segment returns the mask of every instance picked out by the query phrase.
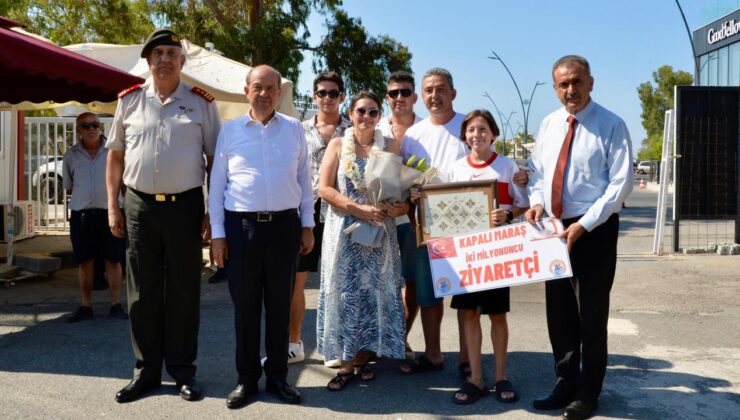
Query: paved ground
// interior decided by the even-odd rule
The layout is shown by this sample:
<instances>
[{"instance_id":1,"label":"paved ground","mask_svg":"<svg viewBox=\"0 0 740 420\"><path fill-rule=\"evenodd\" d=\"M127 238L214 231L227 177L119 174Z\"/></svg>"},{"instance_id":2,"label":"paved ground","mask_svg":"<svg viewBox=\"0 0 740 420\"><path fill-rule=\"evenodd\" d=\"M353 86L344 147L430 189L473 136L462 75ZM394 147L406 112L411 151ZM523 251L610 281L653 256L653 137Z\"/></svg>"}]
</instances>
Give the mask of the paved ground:
<instances>
[{"instance_id":1,"label":"paved ground","mask_svg":"<svg viewBox=\"0 0 740 420\"><path fill-rule=\"evenodd\" d=\"M61 270L53 278L21 283L0 290L0 409L2 418L237 418L382 418L397 419L501 416L518 419L547 418L560 413L533 410L530 400L547 393L553 383L552 362L545 324L543 284L513 288L510 318L510 377L521 393L521 402L504 406L490 396L467 408L451 404L451 392L460 385L456 372L458 344L455 312L447 309L443 325L446 366L444 372L412 376L400 375L394 362L380 361L376 381L361 384L353 383L341 393L328 393L324 387L335 371L323 367L315 348L315 314L318 278L309 279L304 337L309 360L290 369L289 381L297 384L305 400L300 407L284 405L267 393L260 393L258 401L239 411L226 410L224 398L234 385L232 309L225 284L203 284L198 377L205 387L206 399L190 404L177 397L171 382L150 397L123 406L115 403L112 395L130 379L133 358L126 321L107 319L107 292L95 292L96 319L75 325L66 324L62 318L76 307L77 293L74 270ZM650 256L654 218L655 191L635 189L623 212L617 277L612 294L609 368L597 416L605 418L740 418L740 306L740 256ZM492 384L491 342L484 343L486 382ZM415 326L410 342L415 349L423 348L420 327Z\"/></svg>"}]
</instances>

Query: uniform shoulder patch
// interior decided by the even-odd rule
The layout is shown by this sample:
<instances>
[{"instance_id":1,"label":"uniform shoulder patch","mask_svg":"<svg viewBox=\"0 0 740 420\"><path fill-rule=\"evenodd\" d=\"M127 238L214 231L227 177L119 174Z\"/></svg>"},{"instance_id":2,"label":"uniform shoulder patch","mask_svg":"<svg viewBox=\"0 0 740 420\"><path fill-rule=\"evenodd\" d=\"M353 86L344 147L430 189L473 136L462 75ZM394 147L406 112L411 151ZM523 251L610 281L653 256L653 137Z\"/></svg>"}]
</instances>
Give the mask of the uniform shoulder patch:
<instances>
[{"instance_id":1,"label":"uniform shoulder patch","mask_svg":"<svg viewBox=\"0 0 740 420\"><path fill-rule=\"evenodd\" d=\"M203 97L206 101L211 102L216 98L211 94L205 90L196 86L195 86L191 88L191 92L192 92L199 96Z\"/></svg>"},{"instance_id":2,"label":"uniform shoulder patch","mask_svg":"<svg viewBox=\"0 0 740 420\"><path fill-rule=\"evenodd\" d=\"M118 99L122 98L132 92L142 89L142 86L139 84L137 84L125 89L118 93Z\"/></svg>"}]
</instances>

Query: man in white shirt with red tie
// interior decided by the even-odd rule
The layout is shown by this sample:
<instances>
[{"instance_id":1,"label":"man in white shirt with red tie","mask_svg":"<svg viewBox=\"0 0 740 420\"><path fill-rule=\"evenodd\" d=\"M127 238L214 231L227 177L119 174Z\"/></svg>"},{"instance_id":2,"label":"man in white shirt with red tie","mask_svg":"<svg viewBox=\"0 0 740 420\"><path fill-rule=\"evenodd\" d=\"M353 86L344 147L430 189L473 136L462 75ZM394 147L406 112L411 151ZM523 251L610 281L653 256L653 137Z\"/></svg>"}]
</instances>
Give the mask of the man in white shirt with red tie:
<instances>
[{"instance_id":1,"label":"man in white shirt with red tie","mask_svg":"<svg viewBox=\"0 0 740 420\"><path fill-rule=\"evenodd\" d=\"M224 124L218 139L211 176L209 208L212 231L212 250L216 264L220 267L229 259L228 283L235 310L237 385L227 398L227 407L234 408L244 406L257 391L257 384L262 372L260 361L260 331L263 300L265 309L265 346L267 357L264 367L267 391L276 395L284 402L298 404L301 400L300 394L287 382L288 328L293 284L299 252L304 255L311 251L313 244L313 197L306 140L300 121L277 112L275 108L280 94L281 75L271 67L261 64L248 72L245 90L250 106L248 114Z\"/></svg>"},{"instance_id":2,"label":"man in white shirt with red tie","mask_svg":"<svg viewBox=\"0 0 740 420\"><path fill-rule=\"evenodd\" d=\"M607 366L607 326L609 311L609 297L615 274L619 222L618 211L633 185L631 140L625 124L619 117L593 101L590 96L594 82L588 61L581 56L567 55L555 62L552 69L554 89L564 107L548 115L541 123L530 165L532 172L529 190L531 208L524 215L534 225L543 215L544 211L562 220L565 230L560 236L567 241L574 277L546 282L546 311L550 338L558 380L551 394L533 402L534 408L547 410L565 407L564 419L581 419L590 417L596 408Z\"/></svg>"}]
</instances>

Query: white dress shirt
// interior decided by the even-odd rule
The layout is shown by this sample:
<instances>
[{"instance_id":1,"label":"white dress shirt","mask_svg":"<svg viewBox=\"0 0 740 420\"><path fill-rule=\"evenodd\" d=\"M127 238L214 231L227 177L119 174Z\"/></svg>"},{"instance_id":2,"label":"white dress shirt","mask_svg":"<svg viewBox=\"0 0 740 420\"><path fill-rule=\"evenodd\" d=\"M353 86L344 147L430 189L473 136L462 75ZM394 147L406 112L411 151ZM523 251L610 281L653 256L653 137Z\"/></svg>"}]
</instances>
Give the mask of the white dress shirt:
<instances>
[{"instance_id":1,"label":"white dress shirt","mask_svg":"<svg viewBox=\"0 0 740 420\"><path fill-rule=\"evenodd\" d=\"M626 126L622 119L598 104L591 100L583 110L574 116L577 121L568 162L565 171L562 202L563 206L562 220L582 215L579 221L586 230L591 231L621 209L622 203L633 188L632 152L631 140ZM532 174L529 186L530 204L542 206L552 215L551 201L553 176L563 142L569 126L567 119L570 114L562 108L547 116L541 123L530 163Z\"/></svg>"},{"instance_id":2,"label":"white dress shirt","mask_svg":"<svg viewBox=\"0 0 740 420\"><path fill-rule=\"evenodd\" d=\"M306 141L303 127L297 119L276 112L265 126L260 121L252 119L248 114L224 124L219 135L211 173L208 203L213 238L225 238L224 219L224 210L243 212L279 211L299 208L302 227L314 227L313 198Z\"/></svg>"}]
</instances>

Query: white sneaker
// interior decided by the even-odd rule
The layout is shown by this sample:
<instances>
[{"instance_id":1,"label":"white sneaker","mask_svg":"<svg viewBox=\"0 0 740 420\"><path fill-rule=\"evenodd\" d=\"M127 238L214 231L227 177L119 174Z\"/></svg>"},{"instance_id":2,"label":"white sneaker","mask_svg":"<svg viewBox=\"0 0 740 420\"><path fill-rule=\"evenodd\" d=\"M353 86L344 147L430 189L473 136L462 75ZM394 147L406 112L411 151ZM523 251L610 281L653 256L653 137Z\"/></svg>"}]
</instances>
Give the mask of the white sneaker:
<instances>
[{"instance_id":1,"label":"white sneaker","mask_svg":"<svg viewBox=\"0 0 740 420\"><path fill-rule=\"evenodd\" d=\"M260 363L262 368L263 366L263 369L266 361L267 361L267 357L263 357Z\"/></svg>"},{"instance_id":2,"label":"white sneaker","mask_svg":"<svg viewBox=\"0 0 740 420\"><path fill-rule=\"evenodd\" d=\"M298 343L294 343L290 342L288 350L288 364L302 362L305 358L304 349L302 341Z\"/></svg>"},{"instance_id":3,"label":"white sneaker","mask_svg":"<svg viewBox=\"0 0 740 420\"><path fill-rule=\"evenodd\" d=\"M331 368L339 368L340 366L340 360L338 359L334 359L332 360L325 360L324 363L325 366Z\"/></svg>"}]
</instances>

